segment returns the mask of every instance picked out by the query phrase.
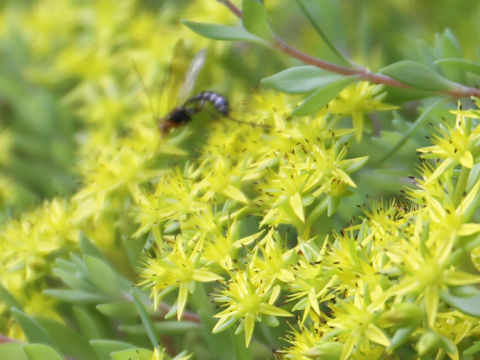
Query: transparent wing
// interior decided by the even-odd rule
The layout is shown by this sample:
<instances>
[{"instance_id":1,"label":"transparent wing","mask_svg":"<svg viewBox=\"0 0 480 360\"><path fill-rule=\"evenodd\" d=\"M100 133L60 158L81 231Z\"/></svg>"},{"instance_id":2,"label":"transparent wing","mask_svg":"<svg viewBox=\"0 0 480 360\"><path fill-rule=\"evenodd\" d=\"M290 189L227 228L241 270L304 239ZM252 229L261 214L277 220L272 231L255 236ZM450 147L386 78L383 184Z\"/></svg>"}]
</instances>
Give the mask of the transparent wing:
<instances>
[{"instance_id":1,"label":"transparent wing","mask_svg":"<svg viewBox=\"0 0 480 360\"><path fill-rule=\"evenodd\" d=\"M182 86L189 64L184 42L181 38L175 45L169 69L162 85L162 92L159 101L159 111L162 116L167 114L181 103L178 98L179 91Z\"/></svg>"},{"instance_id":2,"label":"transparent wing","mask_svg":"<svg viewBox=\"0 0 480 360\"><path fill-rule=\"evenodd\" d=\"M206 53L205 49L203 49L197 53L192 60L185 74L184 82L180 88L178 93L178 97L179 103L183 104L185 102L192 91L195 85L196 78L203 67L205 63Z\"/></svg>"}]
</instances>

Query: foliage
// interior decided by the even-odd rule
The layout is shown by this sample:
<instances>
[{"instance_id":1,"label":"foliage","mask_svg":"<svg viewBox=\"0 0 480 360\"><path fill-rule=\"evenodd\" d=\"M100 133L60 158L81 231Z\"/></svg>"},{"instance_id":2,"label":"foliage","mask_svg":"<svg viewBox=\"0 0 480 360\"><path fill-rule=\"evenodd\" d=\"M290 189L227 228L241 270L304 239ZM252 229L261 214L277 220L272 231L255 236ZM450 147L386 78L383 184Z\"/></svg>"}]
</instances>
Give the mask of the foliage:
<instances>
[{"instance_id":1,"label":"foliage","mask_svg":"<svg viewBox=\"0 0 480 360\"><path fill-rule=\"evenodd\" d=\"M0 167L1 213L0 358L17 359L281 359L474 359L478 354L480 284L479 159L480 115L477 84L480 66L477 60L463 59L459 42L450 29L437 36L433 46L418 42L418 56L398 56L405 44L394 44L414 28L392 27L384 55L367 54L355 43L352 60L342 53L351 36L331 33L325 13L347 20L352 16L334 1L298 0L294 2L243 0L241 9L228 0L187 2L83 1L6 2L1 11L0 44L0 112L2 116ZM197 103L195 108L175 98L184 78L198 73L188 68L190 59L201 57L206 48L206 64L198 76L195 91L212 90L229 96L230 113L221 117L213 104ZM187 124L161 134L158 128L176 106L191 109ZM206 37L235 43L213 42L193 34L188 28ZM407 7L394 15L415 18ZM366 1L362 11L364 22L371 4ZM306 53L286 41L307 45ZM249 90L262 77L262 90ZM365 59L376 71L356 64ZM407 43L410 47L419 34L412 34ZM381 16L372 16L372 25L381 22ZM284 31L292 23L296 31ZM261 65L249 70L247 63Z\"/></svg>"}]
</instances>

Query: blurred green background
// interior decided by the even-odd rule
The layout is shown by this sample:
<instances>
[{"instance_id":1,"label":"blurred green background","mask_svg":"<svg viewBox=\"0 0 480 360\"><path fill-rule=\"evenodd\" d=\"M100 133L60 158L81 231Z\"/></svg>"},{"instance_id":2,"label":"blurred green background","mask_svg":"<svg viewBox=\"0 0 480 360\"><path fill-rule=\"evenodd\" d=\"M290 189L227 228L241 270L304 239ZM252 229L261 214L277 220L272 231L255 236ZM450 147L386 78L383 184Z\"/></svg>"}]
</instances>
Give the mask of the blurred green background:
<instances>
[{"instance_id":1,"label":"blurred green background","mask_svg":"<svg viewBox=\"0 0 480 360\"><path fill-rule=\"evenodd\" d=\"M184 18L202 22L238 24L238 20L215 0L114 1L53 0L3 1L0 6L0 221L52 196L69 197L81 183L83 170L79 159L91 133L100 130L115 137L133 125L140 112L146 117L149 110L131 60L138 62L144 70L153 100L157 97L175 42L183 37L192 52L202 48L209 49L208 65L201 81L206 87L220 91L234 101L242 101L262 79L297 63L291 59L269 50L240 43L221 43L204 39L188 31L179 21ZM314 8L325 33L343 54L373 70L395 61L418 58L417 40L435 44L435 34L450 28L458 38L466 58L478 61L478 34L480 30L480 2L468 0L449 1L445 0L411 0L357 1L312 0L302 2L310 8ZM315 56L332 60L328 50L293 0L265 0L272 26L289 44ZM425 145L421 131L396 157L397 171L410 170L415 160L415 146ZM380 186L379 193L394 192L399 188L377 175L363 180L372 187ZM418 113L414 110L401 113L407 121L413 121ZM384 136L379 142L395 141ZM366 142L357 153L365 153ZM384 124L378 118L376 123L383 129Z\"/></svg>"}]
</instances>

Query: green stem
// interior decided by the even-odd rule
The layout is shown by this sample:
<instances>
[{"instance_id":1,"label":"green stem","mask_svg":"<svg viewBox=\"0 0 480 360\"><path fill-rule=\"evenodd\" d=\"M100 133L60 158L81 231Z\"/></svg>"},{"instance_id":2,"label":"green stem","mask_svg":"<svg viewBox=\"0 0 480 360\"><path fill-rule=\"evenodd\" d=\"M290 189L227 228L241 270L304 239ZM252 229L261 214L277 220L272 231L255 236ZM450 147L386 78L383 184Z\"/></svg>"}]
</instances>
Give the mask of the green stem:
<instances>
[{"instance_id":1,"label":"green stem","mask_svg":"<svg viewBox=\"0 0 480 360\"><path fill-rule=\"evenodd\" d=\"M324 33L316 21L311 15L301 0L296 0L296 2L299 7L305 16L306 17L325 43L336 56L340 59L346 64L349 64L354 65L351 61L340 53L336 47L332 44L328 38Z\"/></svg>"},{"instance_id":2,"label":"green stem","mask_svg":"<svg viewBox=\"0 0 480 360\"><path fill-rule=\"evenodd\" d=\"M441 98L428 107L422 114L415 122L411 128L407 131L398 143L379 160L373 166L377 167L387 160L400 149L415 132L427 119L431 112L437 108L441 104L448 100L445 98Z\"/></svg>"},{"instance_id":3,"label":"green stem","mask_svg":"<svg viewBox=\"0 0 480 360\"><path fill-rule=\"evenodd\" d=\"M197 312L201 311L208 316L212 316L215 312L215 310L210 297L208 296L203 283L196 283L194 292L189 297L189 303Z\"/></svg>"},{"instance_id":4,"label":"green stem","mask_svg":"<svg viewBox=\"0 0 480 360\"><path fill-rule=\"evenodd\" d=\"M312 56L302 52L288 45L280 38L276 36L275 41L267 43L270 48L280 51L290 56L303 62L331 72L343 75L356 75L362 80L399 88L412 89L412 87L389 76L379 73L374 73L363 67L358 66L354 68L344 66L332 63ZM439 91L438 94L446 95L453 98L471 97L472 96L480 97L480 89L469 87L456 83L452 83L454 90L444 91ZM242 11L229 0L217 0L224 5L235 15L240 19L242 16Z\"/></svg>"},{"instance_id":5,"label":"green stem","mask_svg":"<svg viewBox=\"0 0 480 360\"><path fill-rule=\"evenodd\" d=\"M455 208L460 203L462 199L465 194L467 182L470 174L470 169L463 167L462 167L458 178L457 181L454 194L454 202Z\"/></svg>"}]
</instances>

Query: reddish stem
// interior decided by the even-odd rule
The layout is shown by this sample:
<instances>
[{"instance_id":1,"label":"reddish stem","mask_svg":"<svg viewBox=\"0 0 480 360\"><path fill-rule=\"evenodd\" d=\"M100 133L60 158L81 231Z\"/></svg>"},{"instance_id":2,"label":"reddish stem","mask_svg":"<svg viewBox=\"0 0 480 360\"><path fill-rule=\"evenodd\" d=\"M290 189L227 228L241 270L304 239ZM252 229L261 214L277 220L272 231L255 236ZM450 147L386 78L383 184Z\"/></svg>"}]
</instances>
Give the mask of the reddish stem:
<instances>
[{"instance_id":1,"label":"reddish stem","mask_svg":"<svg viewBox=\"0 0 480 360\"><path fill-rule=\"evenodd\" d=\"M13 339L1 334L0 335L0 344L5 343L18 342L18 340Z\"/></svg>"},{"instance_id":2,"label":"reddish stem","mask_svg":"<svg viewBox=\"0 0 480 360\"><path fill-rule=\"evenodd\" d=\"M238 17L241 18L242 16L242 11L232 3L228 0L216 0L226 6L230 11Z\"/></svg>"},{"instance_id":3,"label":"reddish stem","mask_svg":"<svg viewBox=\"0 0 480 360\"><path fill-rule=\"evenodd\" d=\"M184 321L188 321L199 324L201 323L200 317L199 316L195 314L190 312L185 311L182 314L182 316L181 320ZM166 314L170 311L171 307L165 303L161 303L160 305L159 303L160 318L163 318L165 314Z\"/></svg>"},{"instance_id":4,"label":"reddish stem","mask_svg":"<svg viewBox=\"0 0 480 360\"><path fill-rule=\"evenodd\" d=\"M367 80L373 83L382 84L394 87L403 88L412 88L412 87L386 75L378 73L373 73L363 67L358 67L352 68L339 65L317 58L302 52L288 45L281 38L277 38L274 42L269 44L271 47L303 62L331 72L344 75L355 75L364 80ZM456 98L473 96L480 97L480 89L468 87L455 83L455 90L445 91L439 92L441 93ZM228 8L233 14L239 18L242 18L242 11L229 0L217 0Z\"/></svg>"}]
</instances>

